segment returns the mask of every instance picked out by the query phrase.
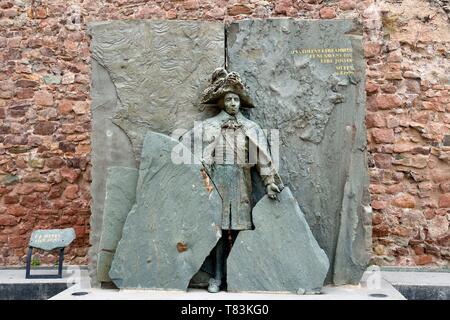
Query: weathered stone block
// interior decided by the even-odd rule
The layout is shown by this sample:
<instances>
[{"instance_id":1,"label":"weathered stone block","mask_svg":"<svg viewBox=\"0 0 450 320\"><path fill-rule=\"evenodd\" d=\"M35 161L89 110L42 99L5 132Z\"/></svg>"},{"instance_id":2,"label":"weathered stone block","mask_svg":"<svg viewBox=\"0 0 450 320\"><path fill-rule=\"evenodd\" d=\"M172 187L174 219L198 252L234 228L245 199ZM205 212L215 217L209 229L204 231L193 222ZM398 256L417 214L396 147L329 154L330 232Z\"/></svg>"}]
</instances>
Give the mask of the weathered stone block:
<instances>
[{"instance_id":1,"label":"weathered stone block","mask_svg":"<svg viewBox=\"0 0 450 320\"><path fill-rule=\"evenodd\" d=\"M393 109L402 106L403 102L401 98L399 96L391 94L380 94L375 98L376 107L381 110L389 109Z\"/></svg>"},{"instance_id":2,"label":"weathered stone block","mask_svg":"<svg viewBox=\"0 0 450 320\"><path fill-rule=\"evenodd\" d=\"M49 106L53 105L53 97L52 93L45 90L41 90L43 91L39 91L35 92L34 97L34 102L39 105L44 106Z\"/></svg>"},{"instance_id":3,"label":"weathered stone block","mask_svg":"<svg viewBox=\"0 0 450 320\"><path fill-rule=\"evenodd\" d=\"M45 121L47 122L40 122L34 126L34 134L39 135L51 135L56 129L58 125L54 122L49 122Z\"/></svg>"},{"instance_id":4,"label":"weathered stone block","mask_svg":"<svg viewBox=\"0 0 450 320\"><path fill-rule=\"evenodd\" d=\"M393 143L395 139L394 133L393 129L382 129L374 128L376 129L372 129L371 134L372 132L372 137L375 143Z\"/></svg>"},{"instance_id":5,"label":"weathered stone block","mask_svg":"<svg viewBox=\"0 0 450 320\"><path fill-rule=\"evenodd\" d=\"M447 208L450 207L450 193L444 193L446 194L441 194L439 198L439 207L443 208Z\"/></svg>"},{"instance_id":6,"label":"weathered stone block","mask_svg":"<svg viewBox=\"0 0 450 320\"><path fill-rule=\"evenodd\" d=\"M393 200L392 203L394 206L402 208L414 208L416 205L416 201L414 197L408 194L406 194L398 197Z\"/></svg>"}]
</instances>

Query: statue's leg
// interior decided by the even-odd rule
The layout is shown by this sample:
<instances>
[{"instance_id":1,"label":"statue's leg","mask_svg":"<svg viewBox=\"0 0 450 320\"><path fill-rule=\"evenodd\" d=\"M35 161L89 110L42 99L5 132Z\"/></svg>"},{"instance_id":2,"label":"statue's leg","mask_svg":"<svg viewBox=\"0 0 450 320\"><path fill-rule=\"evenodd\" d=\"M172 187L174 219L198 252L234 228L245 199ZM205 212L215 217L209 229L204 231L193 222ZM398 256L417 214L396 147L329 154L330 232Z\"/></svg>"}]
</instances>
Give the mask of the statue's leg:
<instances>
[{"instance_id":1,"label":"statue's leg","mask_svg":"<svg viewBox=\"0 0 450 320\"><path fill-rule=\"evenodd\" d=\"M225 249L226 243L223 236L222 236L217 243L214 252L215 250L214 258L215 262L214 271L214 276L210 279L208 287L208 291L212 293L216 293L220 291L220 287L222 283L222 279L224 278L224 271L226 248Z\"/></svg>"},{"instance_id":2,"label":"statue's leg","mask_svg":"<svg viewBox=\"0 0 450 320\"><path fill-rule=\"evenodd\" d=\"M215 262L214 271L214 277L211 278L209 282L208 291L214 293L219 292L223 281L226 279L226 262L227 258L236 239L239 231L235 230L222 230L222 236L217 243L214 252L214 258Z\"/></svg>"},{"instance_id":3,"label":"statue's leg","mask_svg":"<svg viewBox=\"0 0 450 320\"><path fill-rule=\"evenodd\" d=\"M224 239L223 235L218 242L217 244L216 251L216 258L215 275L215 279L218 280L222 280L224 274L224 270L225 254L226 253L225 248L226 244L224 240Z\"/></svg>"},{"instance_id":4,"label":"statue's leg","mask_svg":"<svg viewBox=\"0 0 450 320\"><path fill-rule=\"evenodd\" d=\"M227 230L223 237L227 236L227 241L224 241L223 249L224 251L223 271L223 278L225 279L227 275L226 261L231 251L235 241L239 232L239 230Z\"/></svg>"}]
</instances>

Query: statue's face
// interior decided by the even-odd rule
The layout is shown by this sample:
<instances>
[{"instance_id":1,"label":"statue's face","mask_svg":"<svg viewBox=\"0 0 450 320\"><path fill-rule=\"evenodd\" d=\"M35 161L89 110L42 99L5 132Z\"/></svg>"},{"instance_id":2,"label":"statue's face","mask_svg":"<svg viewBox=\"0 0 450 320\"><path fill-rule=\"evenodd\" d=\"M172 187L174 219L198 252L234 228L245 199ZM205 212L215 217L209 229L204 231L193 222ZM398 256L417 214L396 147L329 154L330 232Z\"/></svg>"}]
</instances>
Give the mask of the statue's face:
<instances>
[{"instance_id":1,"label":"statue's face","mask_svg":"<svg viewBox=\"0 0 450 320\"><path fill-rule=\"evenodd\" d=\"M238 95L234 93L227 93L224 97L224 109L227 113L231 115L235 115L239 112L240 104L240 99Z\"/></svg>"}]
</instances>

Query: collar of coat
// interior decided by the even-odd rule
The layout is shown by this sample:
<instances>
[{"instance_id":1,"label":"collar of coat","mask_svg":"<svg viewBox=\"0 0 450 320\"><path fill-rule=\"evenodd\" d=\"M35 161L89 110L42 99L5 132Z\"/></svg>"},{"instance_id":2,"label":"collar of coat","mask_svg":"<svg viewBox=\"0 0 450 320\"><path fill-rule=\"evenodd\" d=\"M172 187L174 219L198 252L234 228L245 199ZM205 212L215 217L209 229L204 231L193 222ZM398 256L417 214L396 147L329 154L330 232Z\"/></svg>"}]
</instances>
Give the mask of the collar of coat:
<instances>
[{"instance_id":1,"label":"collar of coat","mask_svg":"<svg viewBox=\"0 0 450 320\"><path fill-rule=\"evenodd\" d=\"M240 126L242 126L245 131L249 130L258 125L252 121L251 121L243 116L242 113L238 112L235 116L228 114L226 111L222 110L219 114L212 118L210 119L214 121L215 120L219 122L221 128L222 127L228 123L236 123Z\"/></svg>"}]
</instances>

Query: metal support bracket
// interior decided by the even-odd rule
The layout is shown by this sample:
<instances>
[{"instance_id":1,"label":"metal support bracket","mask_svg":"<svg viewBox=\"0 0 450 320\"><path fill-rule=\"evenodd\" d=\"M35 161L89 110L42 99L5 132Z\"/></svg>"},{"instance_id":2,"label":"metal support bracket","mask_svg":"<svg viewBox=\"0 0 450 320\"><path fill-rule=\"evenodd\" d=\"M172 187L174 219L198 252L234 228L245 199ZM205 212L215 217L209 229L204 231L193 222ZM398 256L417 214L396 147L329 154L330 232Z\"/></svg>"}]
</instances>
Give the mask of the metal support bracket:
<instances>
[{"instance_id":1,"label":"metal support bracket","mask_svg":"<svg viewBox=\"0 0 450 320\"><path fill-rule=\"evenodd\" d=\"M64 257L64 247L62 248L57 248L59 251L59 253L58 274L54 274L46 275L43 274L31 275L31 263L33 247L29 245L29 248L26 260L26 279L47 279L62 278L62 274Z\"/></svg>"}]
</instances>

